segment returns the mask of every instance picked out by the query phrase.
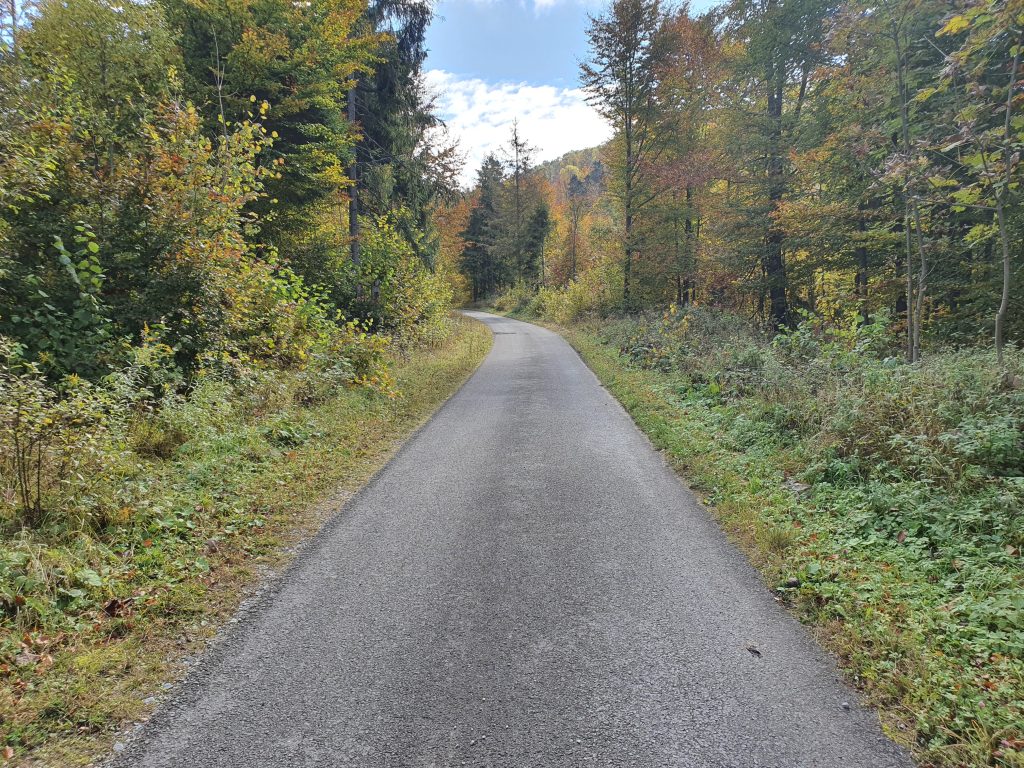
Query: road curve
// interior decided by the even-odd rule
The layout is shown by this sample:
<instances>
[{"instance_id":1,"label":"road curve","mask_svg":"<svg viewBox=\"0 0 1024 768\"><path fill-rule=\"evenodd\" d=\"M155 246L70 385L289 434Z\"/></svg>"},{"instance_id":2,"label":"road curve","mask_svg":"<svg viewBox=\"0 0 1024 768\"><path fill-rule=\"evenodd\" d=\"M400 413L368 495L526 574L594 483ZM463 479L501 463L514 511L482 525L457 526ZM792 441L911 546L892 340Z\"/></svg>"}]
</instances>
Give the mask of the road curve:
<instances>
[{"instance_id":1,"label":"road curve","mask_svg":"<svg viewBox=\"0 0 1024 768\"><path fill-rule=\"evenodd\" d=\"M495 332L495 346L477 373L316 539L268 598L252 611L118 758L117 765L147 768L243 768L296 766L443 767L669 766L687 768L843 768L911 766L908 757L882 735L876 718L838 680L834 665L775 601L753 570L568 345L551 331L509 319L471 312Z\"/></svg>"}]
</instances>

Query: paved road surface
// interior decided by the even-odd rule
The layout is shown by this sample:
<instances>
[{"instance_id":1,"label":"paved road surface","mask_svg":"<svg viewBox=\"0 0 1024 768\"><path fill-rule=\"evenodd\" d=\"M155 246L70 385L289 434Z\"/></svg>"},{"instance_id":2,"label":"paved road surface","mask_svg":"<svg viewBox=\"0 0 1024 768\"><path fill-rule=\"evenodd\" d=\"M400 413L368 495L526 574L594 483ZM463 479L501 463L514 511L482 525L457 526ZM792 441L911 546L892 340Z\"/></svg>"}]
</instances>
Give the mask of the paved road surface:
<instances>
[{"instance_id":1,"label":"paved road surface","mask_svg":"<svg viewBox=\"0 0 1024 768\"><path fill-rule=\"evenodd\" d=\"M565 766L844 768L911 765L907 758L881 735L876 716L861 709L802 627L777 605L756 575L568 345L547 329L477 313L495 332L495 348L471 380L314 542L273 595L240 623L206 666L121 755L122 766L190 768L251 768L263 766L502 766L550 768Z\"/></svg>"}]
</instances>

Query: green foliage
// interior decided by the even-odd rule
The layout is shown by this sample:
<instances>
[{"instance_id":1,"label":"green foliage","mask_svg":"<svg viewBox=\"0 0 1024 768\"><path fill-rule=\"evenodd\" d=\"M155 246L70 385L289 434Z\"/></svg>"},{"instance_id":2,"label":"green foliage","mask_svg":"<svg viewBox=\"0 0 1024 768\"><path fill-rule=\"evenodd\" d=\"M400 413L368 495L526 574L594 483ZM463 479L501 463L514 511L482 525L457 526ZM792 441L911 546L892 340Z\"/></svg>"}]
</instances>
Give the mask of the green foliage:
<instances>
[{"instance_id":1,"label":"green foliage","mask_svg":"<svg viewBox=\"0 0 1024 768\"><path fill-rule=\"evenodd\" d=\"M318 265L284 246L298 246L297 231L328 236L335 204L348 183L343 172L355 135L345 119L341 81L368 70L379 36L356 33L362 7L348 0L235 8L187 4L111 4L104 0L42 3L32 24L19 38L19 54L0 58L0 333L11 339L3 381L10 411L5 413L4 444L15 457L4 478L17 498L15 518L38 526L46 514L80 512L97 504L81 483L102 481L127 447L149 457L171 457L199 428L178 419L187 412L216 422L219 402L204 415L189 405L221 385L224 402L275 389L265 385L286 370L296 390L280 396L321 403L349 386L395 395L386 356L393 339L402 347L444 341L451 292L421 261L411 241L416 217L400 208L391 217L367 223L366 257L357 272L328 247ZM337 308L340 299L358 311L347 320ZM182 96L183 86L199 98L199 107Z\"/></svg>"},{"instance_id":2,"label":"green foliage","mask_svg":"<svg viewBox=\"0 0 1024 768\"><path fill-rule=\"evenodd\" d=\"M73 253L68 250L60 237L55 237L52 248L66 279L70 280L70 295L64 303L53 297L43 288L44 282L38 275L25 275L24 287L28 289L21 305L14 309L9 321L12 330L46 369L58 374L75 372L94 376L103 371L112 355L109 309L103 304L102 293L104 275L94 234L80 223L76 228L75 242L80 247Z\"/></svg>"},{"instance_id":3,"label":"green foliage","mask_svg":"<svg viewBox=\"0 0 1024 768\"><path fill-rule=\"evenodd\" d=\"M522 139L518 128L515 124L504 150L505 161L501 162L493 153L485 158L478 172L479 193L470 210L466 229L459 234L463 242L460 267L471 283L474 302L493 297L503 291L529 285L536 288L544 283L546 244L554 228L550 207L543 197L540 175L530 166L533 148Z\"/></svg>"},{"instance_id":4,"label":"green foliage","mask_svg":"<svg viewBox=\"0 0 1024 768\"><path fill-rule=\"evenodd\" d=\"M589 316L605 317L619 309L620 301L615 283L619 273L613 268L606 272L596 269L589 270L563 288L553 288L543 287L536 289L524 282L516 283L491 301L491 306L499 312L516 314L529 318L539 318L558 324L569 324Z\"/></svg>"},{"instance_id":5,"label":"green foliage","mask_svg":"<svg viewBox=\"0 0 1024 768\"><path fill-rule=\"evenodd\" d=\"M531 286L522 282L515 284L494 298L490 305L498 311L504 313L522 313L529 308L535 306L543 301L543 293L539 293Z\"/></svg>"},{"instance_id":6,"label":"green foliage","mask_svg":"<svg viewBox=\"0 0 1024 768\"><path fill-rule=\"evenodd\" d=\"M385 341L366 341L367 330L401 335L403 344L442 335L449 297L426 268L409 257L415 217L399 209L389 220L385 243L371 226L367 275L355 275L346 260L346 244L337 223L337 199L349 182L343 171L355 136L345 120L342 80L368 69L379 37L354 32L362 9L348 0L297 6L281 3L243 9L168 3L169 25L159 5L112 6L103 0L44 3L23 40L23 55L0 60L0 111L11 129L0 131L0 331L18 341L54 380L72 373L94 381L125 366L136 340L157 327L186 379L203 371L254 368L334 371L334 378L388 388L386 372L377 366ZM370 306L356 302L360 281L374 287ZM184 86L201 99L198 107L183 97L176 72L184 71ZM339 301L357 321L348 325L338 311Z\"/></svg>"},{"instance_id":7,"label":"green foliage","mask_svg":"<svg viewBox=\"0 0 1024 768\"><path fill-rule=\"evenodd\" d=\"M272 171L264 179L267 195L251 201L248 208L261 216L261 239L278 250L306 280L333 288L335 275L325 274L324 265L344 253L343 231L331 222L340 215L338 198L349 184L345 168L354 151L355 131L345 118L346 81L370 70L380 38L361 34L356 27L365 6L354 0L320 0L296 4L278 0L255 4L166 0L160 4L176 32L184 61L183 78L187 95L204 109L204 135L211 138L258 116L275 140L262 157Z\"/></svg>"},{"instance_id":8,"label":"green foliage","mask_svg":"<svg viewBox=\"0 0 1024 768\"><path fill-rule=\"evenodd\" d=\"M885 318L830 327L813 315L772 340L729 312L671 308L665 313L608 321L589 330L570 332L588 359L647 431L682 465L785 596L803 616L819 624L851 673L914 734L925 761L935 765L1018 765L1021 744L1024 612L1020 599L1024 495L1024 355L1013 349L999 365L993 352L949 351L910 366L892 357L899 344Z\"/></svg>"},{"instance_id":9,"label":"green foliage","mask_svg":"<svg viewBox=\"0 0 1024 768\"><path fill-rule=\"evenodd\" d=\"M492 153L485 158L478 172L478 194L470 211L466 229L459 234L463 242L463 247L460 266L470 281L472 288L472 301L479 301L491 295L508 280L495 251L500 234L499 227L502 187L504 178L502 166Z\"/></svg>"},{"instance_id":10,"label":"green foliage","mask_svg":"<svg viewBox=\"0 0 1024 768\"><path fill-rule=\"evenodd\" d=\"M438 256L439 242L432 215L438 204L456 199L459 195L457 178L460 164L455 146L447 142L439 120L422 94L422 67L427 55L426 35L435 10L432 4L418 0L376 0L368 3L363 23L367 28L383 35L372 74L360 77L351 96L355 99L354 110L363 138L355 148L359 211L371 218L388 217L416 256L425 264L434 265Z\"/></svg>"},{"instance_id":11,"label":"green foliage","mask_svg":"<svg viewBox=\"0 0 1024 768\"><path fill-rule=\"evenodd\" d=\"M770 3L731 0L697 16L687 6L668 10L655 2L622 0L591 21L591 60L582 66L582 80L590 99L613 122L614 136L584 159L600 155L601 182L587 201L573 154L542 167L559 239L541 284L563 285L596 268L606 281L615 275L606 262L616 257L620 310L639 311L675 303L722 306L776 327L795 327L806 310L838 326L855 310L867 321L877 314L889 316L910 362L948 343L973 345L995 337L997 347L1020 336L1023 306L1018 289L1024 266L1018 258L1024 233L1021 187L1022 130L1020 83L1024 72L1024 22L1017 2L970 0L957 5L931 0L877 4L855 0L782 0ZM491 297L515 283L480 255L494 242L483 203L475 208L466 232L465 273L486 276L487 289L474 298ZM487 178L480 176L480 201L487 201Z\"/></svg>"},{"instance_id":12,"label":"green foliage","mask_svg":"<svg viewBox=\"0 0 1024 768\"><path fill-rule=\"evenodd\" d=\"M346 384L363 363L353 360L329 392L326 381L317 384L320 397L310 403L309 367L299 372L242 368L235 377L210 373L198 378L187 395L179 391L173 353L155 328L139 346L130 366L100 386L81 384L100 402L122 401L90 422L62 423L63 434L95 436L99 425L131 471L97 480L97 487L80 500L65 496L71 489L57 487L45 496L44 515L34 527L22 527L16 494L8 492L6 468L0 487L0 516L5 541L0 549L0 665L4 678L0 696L0 744L15 749L17 756L47 765L79 764L102 758L108 734L143 716L183 655L191 655L234 610L264 567L280 567L298 536L311 534L338 507L331 494L356 490L390 456L395 447L467 377L487 351L490 335L482 325L456 318L453 332L440 346L414 349L398 360L378 346L381 336L366 337L353 323L350 340L370 357L388 355L401 398ZM1 380L4 387L26 387L52 411L58 397L45 378L19 371L28 381L11 383L9 372ZM57 496L74 503L79 515L54 514ZM170 436L165 450L153 451L155 430ZM0 397L0 415L10 414L7 397ZM8 458L7 443L1 443L0 456Z\"/></svg>"},{"instance_id":13,"label":"green foliage","mask_svg":"<svg viewBox=\"0 0 1024 768\"><path fill-rule=\"evenodd\" d=\"M19 348L7 339L0 337L0 487L5 498L12 501L17 514L13 520L0 515L0 524L20 523L29 526L38 525L49 515L57 516L69 524L79 523L97 501L97 488L115 483L131 465L124 460L124 449L117 438L117 426L124 416L121 404L110 391L74 376L62 380L59 389L50 386L36 365L21 358Z\"/></svg>"},{"instance_id":14,"label":"green foliage","mask_svg":"<svg viewBox=\"0 0 1024 768\"><path fill-rule=\"evenodd\" d=\"M402 346L441 341L449 331L448 316L452 298L450 286L424 264L396 221L395 216L365 222L361 264L355 280L369 290L361 304L372 328L389 333Z\"/></svg>"}]
</instances>

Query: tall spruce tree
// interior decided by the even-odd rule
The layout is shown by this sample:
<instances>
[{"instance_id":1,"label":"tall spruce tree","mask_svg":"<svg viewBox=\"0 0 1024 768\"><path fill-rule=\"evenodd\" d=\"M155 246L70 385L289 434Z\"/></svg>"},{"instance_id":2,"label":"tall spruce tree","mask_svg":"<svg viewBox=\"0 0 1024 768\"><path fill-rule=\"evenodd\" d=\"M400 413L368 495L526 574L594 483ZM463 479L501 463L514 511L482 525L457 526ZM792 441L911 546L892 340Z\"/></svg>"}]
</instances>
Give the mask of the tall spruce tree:
<instances>
[{"instance_id":1,"label":"tall spruce tree","mask_svg":"<svg viewBox=\"0 0 1024 768\"><path fill-rule=\"evenodd\" d=\"M425 35L433 15L431 4L425 0L377 0L368 6L365 23L370 32L384 36L373 72L359 77L357 86L350 91L353 119L358 125L360 133L352 174L355 182L354 195L359 202L358 211L375 216L389 215L416 253L428 264L432 264L437 252L437 239L433 229L432 214L438 204L453 200L457 194L457 161L453 147L438 142L440 122L422 85L422 66L426 56Z\"/></svg>"},{"instance_id":2,"label":"tall spruce tree","mask_svg":"<svg viewBox=\"0 0 1024 768\"><path fill-rule=\"evenodd\" d=\"M500 284L501 274L495 249L498 233L497 224L499 217L504 174L501 162L492 154L486 157L478 171L477 182L477 199L470 211L467 227L460 235L464 243L462 255L462 270L470 280L472 301L479 301L491 294Z\"/></svg>"}]
</instances>

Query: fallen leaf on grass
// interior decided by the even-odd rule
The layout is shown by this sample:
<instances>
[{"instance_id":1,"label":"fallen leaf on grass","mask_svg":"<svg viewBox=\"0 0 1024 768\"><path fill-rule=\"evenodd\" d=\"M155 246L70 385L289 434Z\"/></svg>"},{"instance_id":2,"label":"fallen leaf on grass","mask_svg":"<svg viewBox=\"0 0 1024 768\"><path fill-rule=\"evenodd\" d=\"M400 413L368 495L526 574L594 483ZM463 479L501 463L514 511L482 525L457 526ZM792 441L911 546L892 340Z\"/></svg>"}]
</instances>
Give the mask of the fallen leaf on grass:
<instances>
[{"instance_id":1,"label":"fallen leaf on grass","mask_svg":"<svg viewBox=\"0 0 1024 768\"><path fill-rule=\"evenodd\" d=\"M130 608L133 598L129 598L123 599L113 598L103 608L105 614L110 617L115 617L124 615L130 612Z\"/></svg>"}]
</instances>

